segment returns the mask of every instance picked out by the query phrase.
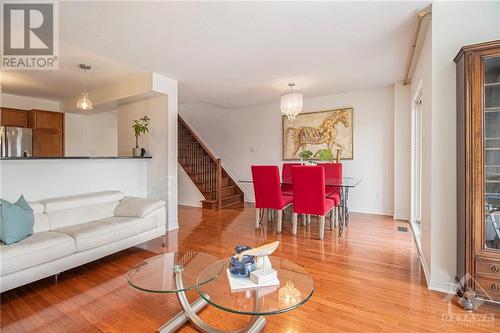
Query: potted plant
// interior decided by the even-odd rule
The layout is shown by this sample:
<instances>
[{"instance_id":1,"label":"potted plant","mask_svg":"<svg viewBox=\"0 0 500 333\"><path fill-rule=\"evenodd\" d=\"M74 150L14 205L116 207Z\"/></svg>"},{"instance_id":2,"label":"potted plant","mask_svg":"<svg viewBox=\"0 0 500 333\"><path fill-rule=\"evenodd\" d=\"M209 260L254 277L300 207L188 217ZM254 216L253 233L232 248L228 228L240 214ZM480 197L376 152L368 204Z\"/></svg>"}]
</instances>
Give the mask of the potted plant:
<instances>
[{"instance_id":1,"label":"potted plant","mask_svg":"<svg viewBox=\"0 0 500 333\"><path fill-rule=\"evenodd\" d=\"M317 157L318 157L319 160L323 162L332 162L334 158L332 151L328 149L320 149L322 150L318 150L314 156Z\"/></svg>"},{"instance_id":2,"label":"potted plant","mask_svg":"<svg viewBox=\"0 0 500 333\"><path fill-rule=\"evenodd\" d=\"M304 160L308 161L313 155L312 151L306 150L299 153L299 157L301 158L301 164L304 164Z\"/></svg>"},{"instance_id":3,"label":"potted plant","mask_svg":"<svg viewBox=\"0 0 500 333\"><path fill-rule=\"evenodd\" d=\"M135 148L133 148L133 156L136 157L142 156L138 141L140 135L144 134L149 131L149 127L148 129L150 118L146 115L138 120L134 120L133 123L132 127L134 131L135 135L136 143Z\"/></svg>"}]
</instances>

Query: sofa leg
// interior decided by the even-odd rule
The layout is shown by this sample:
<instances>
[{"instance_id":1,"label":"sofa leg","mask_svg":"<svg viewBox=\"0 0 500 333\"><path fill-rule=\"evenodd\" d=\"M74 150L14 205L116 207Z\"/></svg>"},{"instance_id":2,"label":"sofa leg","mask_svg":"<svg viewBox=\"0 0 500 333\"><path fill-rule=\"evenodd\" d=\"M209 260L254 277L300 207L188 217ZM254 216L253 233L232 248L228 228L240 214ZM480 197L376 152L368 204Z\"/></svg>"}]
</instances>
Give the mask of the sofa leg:
<instances>
[{"instance_id":1,"label":"sofa leg","mask_svg":"<svg viewBox=\"0 0 500 333\"><path fill-rule=\"evenodd\" d=\"M325 219L325 215L323 215L319 217L319 236L320 240L323 240L324 236Z\"/></svg>"},{"instance_id":2,"label":"sofa leg","mask_svg":"<svg viewBox=\"0 0 500 333\"><path fill-rule=\"evenodd\" d=\"M283 210L277 210L277 232L280 233L281 233L282 227L282 222Z\"/></svg>"},{"instance_id":3,"label":"sofa leg","mask_svg":"<svg viewBox=\"0 0 500 333\"><path fill-rule=\"evenodd\" d=\"M335 212L335 208L333 208L330 212L330 230L333 230L334 228L334 220Z\"/></svg>"},{"instance_id":4,"label":"sofa leg","mask_svg":"<svg viewBox=\"0 0 500 333\"><path fill-rule=\"evenodd\" d=\"M58 284L58 281L59 273L56 273L54 276L55 284Z\"/></svg>"},{"instance_id":5,"label":"sofa leg","mask_svg":"<svg viewBox=\"0 0 500 333\"><path fill-rule=\"evenodd\" d=\"M256 208L255 213L256 211L255 218L255 228L258 229L259 229L260 225L260 209L258 208Z\"/></svg>"},{"instance_id":6,"label":"sofa leg","mask_svg":"<svg viewBox=\"0 0 500 333\"><path fill-rule=\"evenodd\" d=\"M297 231L297 219L298 215L297 213L293 213L292 218L292 234L295 235L296 235Z\"/></svg>"}]
</instances>

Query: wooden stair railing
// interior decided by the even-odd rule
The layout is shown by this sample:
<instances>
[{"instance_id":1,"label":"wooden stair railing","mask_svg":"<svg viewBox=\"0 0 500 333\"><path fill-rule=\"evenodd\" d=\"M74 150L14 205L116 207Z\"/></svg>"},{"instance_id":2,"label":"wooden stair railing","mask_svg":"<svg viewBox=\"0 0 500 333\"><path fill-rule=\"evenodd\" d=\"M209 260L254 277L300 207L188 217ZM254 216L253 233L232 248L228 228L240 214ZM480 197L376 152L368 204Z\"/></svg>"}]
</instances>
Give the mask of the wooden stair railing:
<instances>
[{"instance_id":1,"label":"wooden stair railing","mask_svg":"<svg viewBox=\"0 0 500 333\"><path fill-rule=\"evenodd\" d=\"M244 199L243 191L241 189L222 166L221 160L214 155L197 135L179 115L178 118L178 162L205 198L202 202L202 207L205 208L215 210L229 207L242 206Z\"/></svg>"}]
</instances>

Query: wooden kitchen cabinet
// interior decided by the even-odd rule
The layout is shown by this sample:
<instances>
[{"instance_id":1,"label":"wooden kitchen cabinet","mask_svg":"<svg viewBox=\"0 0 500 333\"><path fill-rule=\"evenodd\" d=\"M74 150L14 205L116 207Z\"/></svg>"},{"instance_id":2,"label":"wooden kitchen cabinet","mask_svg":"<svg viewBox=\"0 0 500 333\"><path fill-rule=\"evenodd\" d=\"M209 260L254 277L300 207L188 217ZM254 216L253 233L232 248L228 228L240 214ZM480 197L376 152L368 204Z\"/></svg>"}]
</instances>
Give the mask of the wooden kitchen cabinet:
<instances>
[{"instance_id":1,"label":"wooden kitchen cabinet","mask_svg":"<svg viewBox=\"0 0 500 333\"><path fill-rule=\"evenodd\" d=\"M64 156L64 114L59 112L55 112L40 110L30 110L28 114L28 127L33 128L33 156L39 157Z\"/></svg>"},{"instance_id":2,"label":"wooden kitchen cabinet","mask_svg":"<svg viewBox=\"0 0 500 333\"><path fill-rule=\"evenodd\" d=\"M1 112L0 119L1 117L0 126L19 127L27 127L27 111L25 110L16 109L10 108L6 108L2 107L0 112Z\"/></svg>"}]
</instances>

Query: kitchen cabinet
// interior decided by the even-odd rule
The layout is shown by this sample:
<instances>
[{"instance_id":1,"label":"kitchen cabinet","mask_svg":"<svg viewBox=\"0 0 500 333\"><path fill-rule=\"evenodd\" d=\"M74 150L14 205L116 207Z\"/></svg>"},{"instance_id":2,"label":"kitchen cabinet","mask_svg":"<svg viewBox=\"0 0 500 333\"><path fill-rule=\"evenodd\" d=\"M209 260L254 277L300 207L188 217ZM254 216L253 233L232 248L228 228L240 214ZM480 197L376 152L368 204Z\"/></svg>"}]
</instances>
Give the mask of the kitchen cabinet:
<instances>
[{"instance_id":1,"label":"kitchen cabinet","mask_svg":"<svg viewBox=\"0 0 500 333\"><path fill-rule=\"evenodd\" d=\"M40 110L30 110L28 114L28 127L33 128L33 156L37 157L54 156L64 156L64 114L59 112L55 112Z\"/></svg>"},{"instance_id":2,"label":"kitchen cabinet","mask_svg":"<svg viewBox=\"0 0 500 333\"><path fill-rule=\"evenodd\" d=\"M18 109L10 108L6 108L2 107L0 111L1 113L0 119L1 117L0 126L17 127L27 127L27 111Z\"/></svg>"}]
</instances>

